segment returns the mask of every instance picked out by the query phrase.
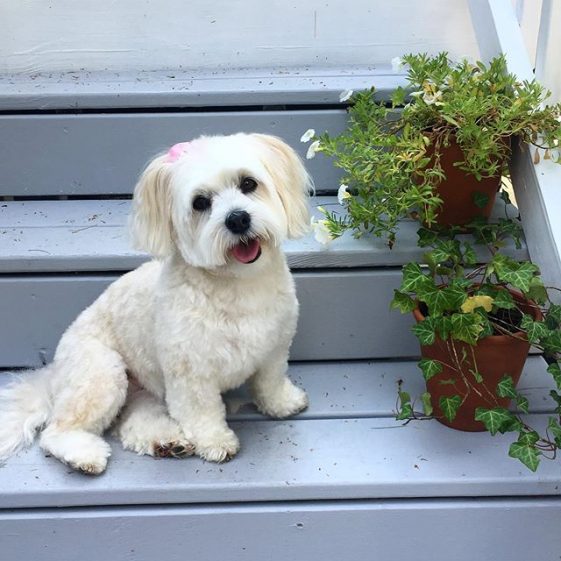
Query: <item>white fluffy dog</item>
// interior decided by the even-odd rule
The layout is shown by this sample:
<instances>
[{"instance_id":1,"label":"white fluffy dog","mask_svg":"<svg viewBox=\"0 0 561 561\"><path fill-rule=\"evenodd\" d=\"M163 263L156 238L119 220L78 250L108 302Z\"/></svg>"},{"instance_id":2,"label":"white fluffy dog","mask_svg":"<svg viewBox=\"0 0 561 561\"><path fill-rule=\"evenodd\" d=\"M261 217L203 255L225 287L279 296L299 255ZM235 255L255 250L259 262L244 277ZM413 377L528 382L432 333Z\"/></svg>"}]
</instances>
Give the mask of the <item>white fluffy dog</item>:
<instances>
[{"instance_id":1,"label":"white fluffy dog","mask_svg":"<svg viewBox=\"0 0 561 561\"><path fill-rule=\"evenodd\" d=\"M253 398L261 413L280 418L295 414L307 407L307 395L286 377L289 347L295 332L298 310L293 281L280 246L283 239L304 234L309 222L307 199L311 181L296 153L278 138L259 134L238 134L230 136L203 137L176 145L150 163L135 188L131 226L136 245L157 257L114 282L66 331L59 344L52 364L15 382L0 394L0 458L5 458L31 441L41 426L40 447L63 462L86 473L99 474L105 470L111 447L101 436L121 412L113 430L126 448L140 454L181 456L195 453L207 460L221 462L234 456L240 448L238 438L227 424L221 394L249 380Z\"/></svg>"}]
</instances>

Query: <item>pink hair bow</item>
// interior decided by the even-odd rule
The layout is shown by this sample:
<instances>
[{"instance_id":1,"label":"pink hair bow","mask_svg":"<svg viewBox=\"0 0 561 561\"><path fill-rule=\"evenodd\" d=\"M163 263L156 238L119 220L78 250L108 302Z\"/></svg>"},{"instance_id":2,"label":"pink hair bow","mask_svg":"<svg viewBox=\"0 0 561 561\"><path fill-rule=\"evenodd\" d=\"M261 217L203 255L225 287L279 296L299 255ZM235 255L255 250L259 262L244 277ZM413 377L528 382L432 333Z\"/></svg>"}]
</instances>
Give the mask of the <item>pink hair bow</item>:
<instances>
[{"instance_id":1,"label":"pink hair bow","mask_svg":"<svg viewBox=\"0 0 561 561\"><path fill-rule=\"evenodd\" d=\"M178 160L182 155L188 151L191 142L182 142L174 145L168 150L166 162L172 163Z\"/></svg>"}]
</instances>

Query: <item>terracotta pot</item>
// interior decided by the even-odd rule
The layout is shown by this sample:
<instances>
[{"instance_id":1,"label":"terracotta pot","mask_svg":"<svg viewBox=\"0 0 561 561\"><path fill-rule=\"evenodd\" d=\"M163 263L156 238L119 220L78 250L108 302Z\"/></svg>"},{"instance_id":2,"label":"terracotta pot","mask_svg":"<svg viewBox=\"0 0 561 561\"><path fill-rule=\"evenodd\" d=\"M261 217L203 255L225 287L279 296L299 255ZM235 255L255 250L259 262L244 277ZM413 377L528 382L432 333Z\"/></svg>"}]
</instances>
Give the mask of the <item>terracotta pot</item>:
<instances>
[{"instance_id":1,"label":"terracotta pot","mask_svg":"<svg viewBox=\"0 0 561 561\"><path fill-rule=\"evenodd\" d=\"M490 178L485 178L479 181L473 176L453 165L465 159L460 146L456 143L455 139L451 139L450 146L441 148L440 163L446 179L438 184L435 190L443 202L436 218L436 223L440 226L461 226L469 223L478 216L489 217L493 207L497 193L501 185L501 174ZM475 204L474 197L477 192L488 196L488 203L482 209ZM435 152L429 148L428 157Z\"/></svg>"},{"instance_id":2,"label":"terracotta pot","mask_svg":"<svg viewBox=\"0 0 561 561\"><path fill-rule=\"evenodd\" d=\"M436 418L443 424L455 429L466 431L482 431L486 430L482 422L475 421L475 410L479 407L501 407L508 408L511 399L497 397L496 388L501 378L506 374L511 376L516 387L520 378L530 347L524 332L518 332L512 335L493 335L480 340L474 348L464 342L448 340L448 343L438 338L432 346L421 346L421 357L437 360L443 364L443 370L426 382L427 390L431 395L431 401ZM443 414L439 404L440 397L458 395L464 400L454 420L449 422ZM465 375L479 391L481 395L468 388L460 375L450 367L454 360L449 347L452 343L460 360L465 350L466 361L462 363ZM527 302L521 293L510 291L523 312L531 315L537 320L542 318L540 310L531 303ZM474 369L473 356L483 379L483 384L477 384L470 373L470 369ZM418 308L413 311L416 322L420 322L425 318Z\"/></svg>"}]
</instances>

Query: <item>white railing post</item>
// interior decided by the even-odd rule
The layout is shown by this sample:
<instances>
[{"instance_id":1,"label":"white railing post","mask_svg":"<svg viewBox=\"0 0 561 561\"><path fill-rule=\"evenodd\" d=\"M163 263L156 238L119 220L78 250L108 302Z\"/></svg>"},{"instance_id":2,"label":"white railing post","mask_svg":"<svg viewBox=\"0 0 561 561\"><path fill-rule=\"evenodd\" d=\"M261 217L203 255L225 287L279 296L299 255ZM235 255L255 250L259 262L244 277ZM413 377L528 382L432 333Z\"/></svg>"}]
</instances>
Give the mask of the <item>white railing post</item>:
<instances>
[{"instance_id":1,"label":"white railing post","mask_svg":"<svg viewBox=\"0 0 561 561\"><path fill-rule=\"evenodd\" d=\"M536 62L536 76L539 81L552 92L552 99L557 102L561 101L561 65L559 62L559 57L561 53L561 2L558 0L543 0L540 24L537 41Z\"/></svg>"},{"instance_id":2,"label":"white railing post","mask_svg":"<svg viewBox=\"0 0 561 561\"><path fill-rule=\"evenodd\" d=\"M550 160L543 160L537 165L533 165L531 153L527 145L514 150L511 172L513 184L522 219L529 252L532 259L540 268L546 285L561 286L561 165L555 164ZM508 70L517 75L520 80L530 80L534 78L533 68L530 63L511 0L468 0L473 24L479 46L482 60L487 60L502 53L506 55ZM550 0L550 4L556 3L558 8L561 0Z\"/></svg>"}]
</instances>

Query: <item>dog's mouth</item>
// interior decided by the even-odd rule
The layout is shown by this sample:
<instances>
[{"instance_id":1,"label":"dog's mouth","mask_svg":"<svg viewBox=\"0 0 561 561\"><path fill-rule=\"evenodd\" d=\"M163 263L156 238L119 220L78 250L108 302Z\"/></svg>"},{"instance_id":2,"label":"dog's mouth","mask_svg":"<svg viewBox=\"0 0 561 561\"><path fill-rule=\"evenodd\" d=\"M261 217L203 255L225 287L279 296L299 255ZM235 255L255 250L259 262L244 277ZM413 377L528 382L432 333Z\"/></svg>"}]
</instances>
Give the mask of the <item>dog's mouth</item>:
<instances>
[{"instance_id":1,"label":"dog's mouth","mask_svg":"<svg viewBox=\"0 0 561 561\"><path fill-rule=\"evenodd\" d=\"M260 241L256 238L245 241L240 241L239 243L232 247L231 252L232 256L239 262L245 264L251 264L258 260L261 255L261 246Z\"/></svg>"}]
</instances>

